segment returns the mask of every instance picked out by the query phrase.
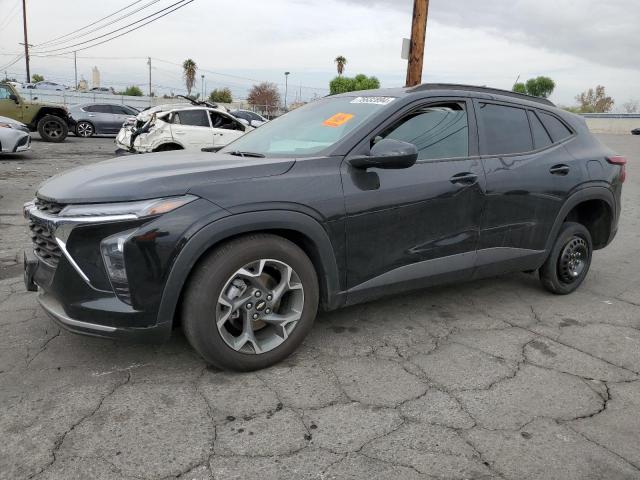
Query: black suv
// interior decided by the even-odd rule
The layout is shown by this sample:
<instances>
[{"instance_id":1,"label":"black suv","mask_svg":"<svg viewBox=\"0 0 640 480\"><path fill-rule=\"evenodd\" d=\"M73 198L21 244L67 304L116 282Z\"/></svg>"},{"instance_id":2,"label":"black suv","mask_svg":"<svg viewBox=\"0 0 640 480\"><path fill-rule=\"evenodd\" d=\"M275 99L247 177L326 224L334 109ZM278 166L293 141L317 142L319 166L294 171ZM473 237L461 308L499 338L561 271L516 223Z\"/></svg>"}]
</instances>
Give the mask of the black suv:
<instances>
[{"instance_id":1,"label":"black suv","mask_svg":"<svg viewBox=\"0 0 640 480\"><path fill-rule=\"evenodd\" d=\"M590 134L582 118L554 107L549 101L504 91L478 87L427 84L412 88L386 89L330 96L293 111L245 135L217 153L166 152L110 160L66 172L45 182L25 209L34 244L25 254L25 280L28 290L40 289L40 305L62 326L74 332L107 337L167 337L179 321L191 345L210 363L227 369L248 370L266 367L290 354L310 331L319 306L327 311L387 294L448 282L462 281L509 272L538 270L543 286L555 294L566 294L576 289L587 275L593 250L605 247L616 234L626 161L608 150Z\"/></svg>"}]
</instances>

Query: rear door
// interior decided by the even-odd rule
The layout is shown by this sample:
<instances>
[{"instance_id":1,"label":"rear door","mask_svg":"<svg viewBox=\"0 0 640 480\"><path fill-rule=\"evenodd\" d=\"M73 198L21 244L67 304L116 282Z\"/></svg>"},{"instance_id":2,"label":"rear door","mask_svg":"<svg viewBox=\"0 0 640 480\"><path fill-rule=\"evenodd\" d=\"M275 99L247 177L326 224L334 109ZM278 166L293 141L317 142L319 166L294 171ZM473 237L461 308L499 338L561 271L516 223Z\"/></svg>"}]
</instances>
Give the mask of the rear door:
<instances>
[{"instance_id":1,"label":"rear door","mask_svg":"<svg viewBox=\"0 0 640 480\"><path fill-rule=\"evenodd\" d=\"M210 123L208 111L204 109L195 109L189 110L185 109L174 112L171 123L171 130L174 140L180 144L186 149L196 150L200 150L205 147L210 147L214 145L213 136L213 130Z\"/></svg>"},{"instance_id":2,"label":"rear door","mask_svg":"<svg viewBox=\"0 0 640 480\"><path fill-rule=\"evenodd\" d=\"M547 239L554 221L571 188L581 182L582 173L563 144L572 138L573 132L558 118L550 112L509 103L480 100L476 100L481 155L487 181L487 202L480 238L478 254L478 274L491 274L513 269L514 264L524 269L535 268L543 255ZM555 127L564 129L565 134L552 137L543 120L560 123Z\"/></svg>"}]
</instances>

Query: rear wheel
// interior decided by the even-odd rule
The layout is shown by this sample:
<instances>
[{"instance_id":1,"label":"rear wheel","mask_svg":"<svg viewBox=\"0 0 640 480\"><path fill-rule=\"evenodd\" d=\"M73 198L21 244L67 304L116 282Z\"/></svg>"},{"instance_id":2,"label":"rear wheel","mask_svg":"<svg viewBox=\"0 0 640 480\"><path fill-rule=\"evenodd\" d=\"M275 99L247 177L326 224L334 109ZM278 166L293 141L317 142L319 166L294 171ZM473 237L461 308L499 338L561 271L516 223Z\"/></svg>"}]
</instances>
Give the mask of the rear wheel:
<instances>
[{"instance_id":1,"label":"rear wheel","mask_svg":"<svg viewBox=\"0 0 640 480\"><path fill-rule=\"evenodd\" d=\"M196 269L187 288L183 305L183 328L190 343L206 361L220 368L245 371L264 368L282 360L296 349L311 329L316 315L318 303L318 281L314 267L304 252L292 242L274 235L256 234L229 242L207 256Z\"/></svg>"},{"instance_id":2,"label":"rear wheel","mask_svg":"<svg viewBox=\"0 0 640 480\"><path fill-rule=\"evenodd\" d=\"M75 131L76 135L82 137L90 137L94 135L95 131L93 124L87 121L81 121L77 123Z\"/></svg>"},{"instance_id":3,"label":"rear wheel","mask_svg":"<svg viewBox=\"0 0 640 480\"><path fill-rule=\"evenodd\" d=\"M38 121L37 128L42 139L47 142L53 142L58 143L64 141L68 133L68 127L65 121L59 117L52 115L46 115Z\"/></svg>"},{"instance_id":4,"label":"rear wheel","mask_svg":"<svg viewBox=\"0 0 640 480\"><path fill-rule=\"evenodd\" d=\"M580 286L587 274L590 266L593 248L591 236L586 227L581 224L573 222L565 222L562 226L555 243L547 260L540 270L540 279L543 286L552 293L559 294L567 294L572 292Z\"/></svg>"}]
</instances>

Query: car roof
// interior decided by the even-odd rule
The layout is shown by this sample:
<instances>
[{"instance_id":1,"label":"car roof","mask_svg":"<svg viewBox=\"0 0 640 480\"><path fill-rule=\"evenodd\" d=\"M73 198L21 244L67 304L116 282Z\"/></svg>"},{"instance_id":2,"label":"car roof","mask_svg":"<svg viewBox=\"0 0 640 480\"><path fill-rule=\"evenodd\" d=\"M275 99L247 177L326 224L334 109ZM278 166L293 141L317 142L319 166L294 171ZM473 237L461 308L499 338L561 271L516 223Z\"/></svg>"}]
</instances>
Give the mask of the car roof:
<instances>
[{"instance_id":1,"label":"car roof","mask_svg":"<svg viewBox=\"0 0 640 480\"><path fill-rule=\"evenodd\" d=\"M343 93L335 96L367 96L412 97L419 98L433 96L470 96L469 94L483 98L510 101L517 99L520 103L541 104L552 107L556 107L553 103L547 99L490 87L457 84L435 83L427 83L412 87L384 88Z\"/></svg>"}]
</instances>

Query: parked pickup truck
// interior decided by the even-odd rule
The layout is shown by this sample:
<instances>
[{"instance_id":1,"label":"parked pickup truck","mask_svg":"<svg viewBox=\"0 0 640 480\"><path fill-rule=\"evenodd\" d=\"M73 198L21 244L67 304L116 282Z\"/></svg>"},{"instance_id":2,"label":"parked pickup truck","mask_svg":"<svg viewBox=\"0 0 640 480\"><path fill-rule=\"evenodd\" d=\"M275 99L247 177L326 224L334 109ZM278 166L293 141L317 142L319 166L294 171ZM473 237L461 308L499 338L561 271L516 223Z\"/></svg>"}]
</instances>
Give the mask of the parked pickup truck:
<instances>
[{"instance_id":1,"label":"parked pickup truck","mask_svg":"<svg viewBox=\"0 0 640 480\"><path fill-rule=\"evenodd\" d=\"M28 101L22 98L14 86L8 83L0 83L0 115L19 121L27 125L30 131L37 131L43 140L49 142L63 142L68 133L69 126L72 121L66 107L57 104L37 101L37 97L32 101Z\"/></svg>"}]
</instances>

